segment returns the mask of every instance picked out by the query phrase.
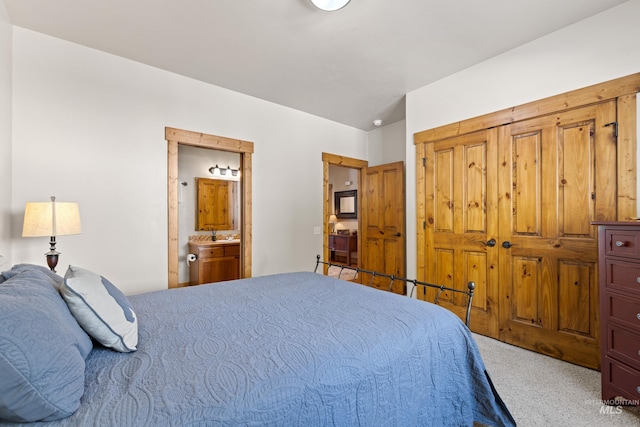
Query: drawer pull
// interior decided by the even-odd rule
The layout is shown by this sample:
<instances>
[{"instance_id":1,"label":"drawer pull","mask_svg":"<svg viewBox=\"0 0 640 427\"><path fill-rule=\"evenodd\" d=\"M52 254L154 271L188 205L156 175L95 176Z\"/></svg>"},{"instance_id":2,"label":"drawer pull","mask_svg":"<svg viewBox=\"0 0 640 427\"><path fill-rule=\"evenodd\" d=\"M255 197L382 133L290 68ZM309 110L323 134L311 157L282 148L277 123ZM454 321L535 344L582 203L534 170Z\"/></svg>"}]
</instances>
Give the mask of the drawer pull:
<instances>
[{"instance_id":1,"label":"drawer pull","mask_svg":"<svg viewBox=\"0 0 640 427\"><path fill-rule=\"evenodd\" d=\"M640 393L640 386L637 387L637 392Z\"/></svg>"},{"instance_id":2,"label":"drawer pull","mask_svg":"<svg viewBox=\"0 0 640 427\"><path fill-rule=\"evenodd\" d=\"M625 242L621 241L616 241L615 244L617 247L621 247L625 246Z\"/></svg>"},{"instance_id":3,"label":"drawer pull","mask_svg":"<svg viewBox=\"0 0 640 427\"><path fill-rule=\"evenodd\" d=\"M639 321L640 319L640 313L637 313L637 317Z\"/></svg>"},{"instance_id":4,"label":"drawer pull","mask_svg":"<svg viewBox=\"0 0 640 427\"><path fill-rule=\"evenodd\" d=\"M640 283L640 277L637 277L636 279L637 283Z\"/></svg>"}]
</instances>

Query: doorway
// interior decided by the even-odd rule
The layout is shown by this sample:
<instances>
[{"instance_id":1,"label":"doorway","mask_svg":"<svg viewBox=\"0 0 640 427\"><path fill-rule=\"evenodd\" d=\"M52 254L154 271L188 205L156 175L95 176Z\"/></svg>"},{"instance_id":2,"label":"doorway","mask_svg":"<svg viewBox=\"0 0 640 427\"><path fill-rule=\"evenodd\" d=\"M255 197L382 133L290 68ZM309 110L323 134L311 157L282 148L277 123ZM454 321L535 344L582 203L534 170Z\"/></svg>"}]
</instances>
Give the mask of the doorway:
<instances>
[{"instance_id":1,"label":"doorway","mask_svg":"<svg viewBox=\"0 0 640 427\"><path fill-rule=\"evenodd\" d=\"M239 172L240 154L221 150L179 144L178 157L179 198L178 202L179 232L179 288L195 283L187 258L190 252L189 243L217 240L237 242L241 238L240 221L241 211L239 193L242 177ZM239 249L234 249L233 261L236 266L233 278L238 277ZM218 264L219 270L223 264Z\"/></svg>"},{"instance_id":2,"label":"doorway","mask_svg":"<svg viewBox=\"0 0 640 427\"><path fill-rule=\"evenodd\" d=\"M329 164L329 199L331 204L329 220L330 224L329 231L329 260L333 263L337 263L349 266L358 266L359 254L357 242L360 218L357 200L359 189L359 169Z\"/></svg>"},{"instance_id":3,"label":"doorway","mask_svg":"<svg viewBox=\"0 0 640 427\"><path fill-rule=\"evenodd\" d=\"M338 167L351 169L355 171L353 175L356 181L354 185L359 186L361 181L362 171L368 165L367 161L326 153L322 153L323 169L323 220L324 224L323 231L323 260L331 260L331 252L329 239L335 230L336 224L332 222L331 216L335 214L334 207L334 189L330 182L331 169ZM356 216L362 218L362 191L357 191L355 196ZM361 247L361 236L360 221L357 221L356 228L355 245L359 248ZM360 258L359 256L356 266L361 267ZM325 266L324 274L328 274L328 268Z\"/></svg>"},{"instance_id":4,"label":"doorway","mask_svg":"<svg viewBox=\"0 0 640 427\"><path fill-rule=\"evenodd\" d=\"M357 267L369 271L401 277L405 277L406 266L405 253L405 226L404 163L398 162L370 167L367 161L323 153L324 181L324 243L323 260L331 260L331 247L329 239L332 229L330 219L333 212L334 201L329 177L330 167L338 166L356 169L358 180L358 189L355 200L357 217L357 241L358 254ZM407 290L403 282L394 282L391 289L388 281L376 276L361 272L355 281L377 288L404 295ZM325 274L329 273L325 267Z\"/></svg>"},{"instance_id":5,"label":"doorway","mask_svg":"<svg viewBox=\"0 0 640 427\"><path fill-rule=\"evenodd\" d=\"M174 288L179 286L179 191L178 161L178 147L182 145L212 149L240 154L240 162L239 171L242 181L240 199L240 209L241 269L242 277L251 277L252 243L252 196L252 165L253 143L246 141L166 127L165 132L165 138L168 144L167 180L168 184L167 195L168 217L168 288Z\"/></svg>"}]
</instances>

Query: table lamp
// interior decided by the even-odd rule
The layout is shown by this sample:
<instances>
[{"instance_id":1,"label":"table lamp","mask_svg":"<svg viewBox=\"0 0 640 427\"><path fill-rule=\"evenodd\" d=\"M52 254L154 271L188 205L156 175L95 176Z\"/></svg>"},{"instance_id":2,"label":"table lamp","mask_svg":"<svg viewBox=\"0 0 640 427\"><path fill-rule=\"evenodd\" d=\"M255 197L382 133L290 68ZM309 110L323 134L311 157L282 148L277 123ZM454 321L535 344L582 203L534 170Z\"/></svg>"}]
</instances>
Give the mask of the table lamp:
<instances>
[{"instance_id":1,"label":"table lamp","mask_svg":"<svg viewBox=\"0 0 640 427\"><path fill-rule=\"evenodd\" d=\"M337 215L334 214L330 215L329 221L331 225L331 233L335 233L335 225L338 221L336 216Z\"/></svg>"},{"instance_id":2,"label":"table lamp","mask_svg":"<svg viewBox=\"0 0 640 427\"><path fill-rule=\"evenodd\" d=\"M56 236L81 234L81 225L78 206L78 203L60 202L56 202L53 195L50 202L30 202L26 203L22 236L25 237L37 237L50 236L50 251L46 253L47 263L51 271L56 272L55 268L57 264L60 253L56 251Z\"/></svg>"}]
</instances>

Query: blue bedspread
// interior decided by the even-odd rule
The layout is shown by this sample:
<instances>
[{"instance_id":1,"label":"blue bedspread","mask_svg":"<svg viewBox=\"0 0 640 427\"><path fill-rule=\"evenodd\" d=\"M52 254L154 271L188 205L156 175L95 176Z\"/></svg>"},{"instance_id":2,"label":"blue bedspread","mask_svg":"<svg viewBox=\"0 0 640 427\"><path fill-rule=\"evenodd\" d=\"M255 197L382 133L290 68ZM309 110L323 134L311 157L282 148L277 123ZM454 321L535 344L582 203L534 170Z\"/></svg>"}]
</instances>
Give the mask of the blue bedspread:
<instances>
[{"instance_id":1,"label":"blue bedspread","mask_svg":"<svg viewBox=\"0 0 640 427\"><path fill-rule=\"evenodd\" d=\"M87 359L86 388L81 407L72 417L45 425L102 426L471 426L475 421L490 425L514 425L513 419L492 387L470 332L456 316L438 306L312 273L289 273L131 296L130 300L138 316L140 338L137 352L124 354L96 347Z\"/></svg>"}]
</instances>

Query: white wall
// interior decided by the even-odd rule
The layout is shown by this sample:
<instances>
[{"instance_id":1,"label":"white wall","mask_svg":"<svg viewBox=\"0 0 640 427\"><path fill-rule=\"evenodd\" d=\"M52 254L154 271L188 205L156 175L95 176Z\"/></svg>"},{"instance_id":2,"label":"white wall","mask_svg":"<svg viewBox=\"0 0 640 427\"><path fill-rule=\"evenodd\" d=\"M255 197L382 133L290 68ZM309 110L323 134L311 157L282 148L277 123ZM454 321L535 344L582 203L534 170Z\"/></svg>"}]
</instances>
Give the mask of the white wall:
<instances>
[{"instance_id":1,"label":"white wall","mask_svg":"<svg viewBox=\"0 0 640 427\"><path fill-rule=\"evenodd\" d=\"M412 92L407 95L406 177L407 181L407 275L413 277L416 271L416 251L415 158L414 133L491 112L639 72L640 68L640 26L637 21L640 16L640 0L633 0L508 52Z\"/></svg>"},{"instance_id":2,"label":"white wall","mask_svg":"<svg viewBox=\"0 0 640 427\"><path fill-rule=\"evenodd\" d=\"M11 86L12 78L12 39L13 29L3 2L0 2L0 254L11 260L11 218L12 214L11 205L11 164L12 156L11 144L12 122L11 106L12 94Z\"/></svg>"},{"instance_id":3,"label":"white wall","mask_svg":"<svg viewBox=\"0 0 640 427\"><path fill-rule=\"evenodd\" d=\"M373 166L400 161L404 161L406 156L406 141L407 137L406 130L406 120L404 120L369 131L369 155L368 160L370 166Z\"/></svg>"},{"instance_id":4,"label":"white wall","mask_svg":"<svg viewBox=\"0 0 640 427\"><path fill-rule=\"evenodd\" d=\"M12 228L13 262L45 263L43 254L48 249L47 238L20 238L25 201L47 201L50 195L56 195L60 201L78 201L83 224L83 235L59 237L58 250L62 253L58 271L63 273L69 263L95 270L111 280L128 294L167 288L167 160L164 127L168 126L255 142L253 162L253 275L313 269L316 254L322 251L322 235L313 235L314 227L322 225L322 151L358 158L367 158L367 133L314 116L27 30L15 26L13 36L13 181Z\"/></svg>"}]
</instances>

